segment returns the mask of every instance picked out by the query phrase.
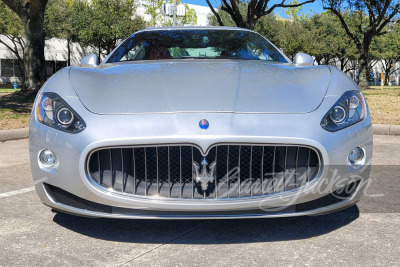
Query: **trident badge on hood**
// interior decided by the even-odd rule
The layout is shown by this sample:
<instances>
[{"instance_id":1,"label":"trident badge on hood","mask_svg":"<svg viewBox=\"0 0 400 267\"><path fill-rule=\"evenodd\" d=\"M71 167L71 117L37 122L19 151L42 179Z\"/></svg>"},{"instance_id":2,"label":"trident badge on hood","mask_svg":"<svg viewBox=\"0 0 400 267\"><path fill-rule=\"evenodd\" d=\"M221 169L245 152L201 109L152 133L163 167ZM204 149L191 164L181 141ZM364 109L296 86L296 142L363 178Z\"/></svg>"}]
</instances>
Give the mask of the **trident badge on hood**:
<instances>
[{"instance_id":1,"label":"trident badge on hood","mask_svg":"<svg viewBox=\"0 0 400 267\"><path fill-rule=\"evenodd\" d=\"M209 167L210 171L210 172L207 171L207 167L208 163L206 159L207 158L204 158L201 163L202 167L200 172L200 166L197 162L193 162L194 172L195 170L195 176L194 181L201 184L202 191L206 191L208 187L208 183L214 181L214 172L216 164L215 162L211 163Z\"/></svg>"}]
</instances>

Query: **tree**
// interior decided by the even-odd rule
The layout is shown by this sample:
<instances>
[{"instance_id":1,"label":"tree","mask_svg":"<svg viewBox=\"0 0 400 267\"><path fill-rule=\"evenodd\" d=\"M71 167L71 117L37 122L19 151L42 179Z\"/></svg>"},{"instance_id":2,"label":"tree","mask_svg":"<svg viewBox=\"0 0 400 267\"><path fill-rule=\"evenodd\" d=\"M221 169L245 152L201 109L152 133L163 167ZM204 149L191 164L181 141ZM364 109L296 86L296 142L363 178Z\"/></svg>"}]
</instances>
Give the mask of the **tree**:
<instances>
[{"instance_id":1,"label":"tree","mask_svg":"<svg viewBox=\"0 0 400 267\"><path fill-rule=\"evenodd\" d=\"M384 81L384 85L388 85L390 75L397 71L399 69L395 67L396 63L400 61L400 26L399 22L391 23L387 28L387 34L378 37L374 39L371 45L371 50L372 58L378 59L381 65L385 75Z\"/></svg>"},{"instance_id":2,"label":"tree","mask_svg":"<svg viewBox=\"0 0 400 267\"><path fill-rule=\"evenodd\" d=\"M307 18L311 12L311 10L307 11L307 13L304 13L303 10L303 6L297 6L293 7L285 8L285 12L291 20L303 20L307 19ZM295 0L291 0L290 4L295 5L299 3L299 2Z\"/></svg>"},{"instance_id":3,"label":"tree","mask_svg":"<svg viewBox=\"0 0 400 267\"><path fill-rule=\"evenodd\" d=\"M25 48L23 52L24 58L25 80L21 92L32 91L37 91L46 80L46 73L44 52L45 40L45 34L43 25L45 9L47 4L47 0L26 0L22 1L8 0L2 0L9 8L15 12L22 21L24 28L25 44Z\"/></svg>"},{"instance_id":4,"label":"tree","mask_svg":"<svg viewBox=\"0 0 400 267\"><path fill-rule=\"evenodd\" d=\"M374 38L374 37L382 35L386 33L384 30L388 23L394 19L400 10L400 2L397 0L382 0L378 1L374 0L321 0L323 5L324 9L329 10L338 17L347 34L355 44L358 52L359 84L360 88L369 88L368 82L369 76L367 72L368 70L368 60L371 44ZM351 27L352 23L355 27Z\"/></svg>"},{"instance_id":5,"label":"tree","mask_svg":"<svg viewBox=\"0 0 400 267\"><path fill-rule=\"evenodd\" d=\"M222 25L225 26L235 27L236 25L231 16L226 12L220 9L216 10L213 10L216 12L210 14L208 17L208 23L213 26L219 26L221 23L219 23L218 18L219 16L219 21L220 19L222 22ZM247 5L246 3L242 3L239 5L240 13L244 16L246 16ZM215 13L218 15L217 17Z\"/></svg>"},{"instance_id":6,"label":"tree","mask_svg":"<svg viewBox=\"0 0 400 267\"><path fill-rule=\"evenodd\" d=\"M144 1L143 5L145 8L145 13L149 15L150 15L151 20L147 23L152 27L156 27L158 23L160 23L162 19L162 14L161 10L164 2L164 0L149 0L145 2Z\"/></svg>"},{"instance_id":7,"label":"tree","mask_svg":"<svg viewBox=\"0 0 400 267\"><path fill-rule=\"evenodd\" d=\"M163 0L148 0L143 4L145 8L145 13L150 15L151 18L149 22L148 22L151 27L162 26L172 26L172 20L164 21L164 17L162 9L165 1ZM196 25L197 21L197 15L194 9L189 8L187 4L181 2L181 0L177 0L177 5L183 4L186 8L186 12L185 16L181 17L177 17L176 26L192 25ZM169 0L166 2L172 4L174 0Z\"/></svg>"},{"instance_id":8,"label":"tree","mask_svg":"<svg viewBox=\"0 0 400 267\"><path fill-rule=\"evenodd\" d=\"M103 55L107 55L117 46L118 42L124 39L131 34L141 29L145 28L145 21L139 16L135 15L135 9L132 0L74 0L74 9L79 10L74 13L79 14L75 19L76 26L79 30L78 38L83 45L91 46L98 49L99 59Z\"/></svg>"},{"instance_id":9,"label":"tree","mask_svg":"<svg viewBox=\"0 0 400 267\"><path fill-rule=\"evenodd\" d=\"M307 40L306 52L314 56L317 63L320 64L331 64L339 67L342 71L347 72L354 69L351 63L356 57L356 50L355 46L347 35L336 16L329 12L324 12L320 14L315 14L311 17L302 21L304 26L307 30L308 39Z\"/></svg>"},{"instance_id":10,"label":"tree","mask_svg":"<svg viewBox=\"0 0 400 267\"><path fill-rule=\"evenodd\" d=\"M287 25L285 24L286 20L272 14L268 14L259 20L254 30L259 33L261 34L279 48L286 51L287 50L285 46L287 40L285 39L286 35L285 28Z\"/></svg>"},{"instance_id":11,"label":"tree","mask_svg":"<svg viewBox=\"0 0 400 267\"><path fill-rule=\"evenodd\" d=\"M78 42L78 33L79 31L76 26L78 26L74 22L77 15L78 10L74 8L74 1L70 0L49 0L45 16L45 26L46 38L50 38L54 37L66 40L67 42L67 65L70 66L71 64L71 42Z\"/></svg>"},{"instance_id":12,"label":"tree","mask_svg":"<svg viewBox=\"0 0 400 267\"><path fill-rule=\"evenodd\" d=\"M272 13L276 8L280 7L284 8L297 7L301 6L305 4L315 2L315 0L309 0L299 3L286 3L286 0L281 0L277 3L269 7L270 0L246 0L248 1L240 0L221 0L220 10L227 12L235 23L237 27L245 28L253 30L255 27L259 19L267 15ZM212 12L215 16L220 26L225 26L219 14L213 7L209 0L206 0ZM241 4L247 4L247 12L243 13L240 8Z\"/></svg>"},{"instance_id":13,"label":"tree","mask_svg":"<svg viewBox=\"0 0 400 267\"><path fill-rule=\"evenodd\" d=\"M24 63L23 56L24 52L25 44L23 37L24 33L24 27L22 22L16 14L2 2L0 2L0 17L2 18L0 21L0 33L5 39L0 38L0 43L4 45L14 56L18 62L18 67L24 79L24 67L23 69Z\"/></svg>"}]
</instances>

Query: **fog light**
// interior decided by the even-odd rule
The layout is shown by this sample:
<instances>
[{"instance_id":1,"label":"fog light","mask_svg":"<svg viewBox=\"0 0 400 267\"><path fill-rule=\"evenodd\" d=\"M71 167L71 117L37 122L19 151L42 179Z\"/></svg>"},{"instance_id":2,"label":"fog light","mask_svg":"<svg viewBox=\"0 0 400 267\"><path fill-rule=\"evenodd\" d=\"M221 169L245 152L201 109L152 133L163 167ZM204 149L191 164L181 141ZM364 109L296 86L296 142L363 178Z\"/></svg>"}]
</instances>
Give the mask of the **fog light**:
<instances>
[{"instance_id":1,"label":"fog light","mask_svg":"<svg viewBox=\"0 0 400 267\"><path fill-rule=\"evenodd\" d=\"M363 160L364 156L364 152L360 147L356 147L350 152L348 158L350 163L352 164L357 163Z\"/></svg>"},{"instance_id":2,"label":"fog light","mask_svg":"<svg viewBox=\"0 0 400 267\"><path fill-rule=\"evenodd\" d=\"M40 153L39 158L42 163L46 165L52 165L56 162L56 158L55 154L51 151L47 149L45 149Z\"/></svg>"}]
</instances>

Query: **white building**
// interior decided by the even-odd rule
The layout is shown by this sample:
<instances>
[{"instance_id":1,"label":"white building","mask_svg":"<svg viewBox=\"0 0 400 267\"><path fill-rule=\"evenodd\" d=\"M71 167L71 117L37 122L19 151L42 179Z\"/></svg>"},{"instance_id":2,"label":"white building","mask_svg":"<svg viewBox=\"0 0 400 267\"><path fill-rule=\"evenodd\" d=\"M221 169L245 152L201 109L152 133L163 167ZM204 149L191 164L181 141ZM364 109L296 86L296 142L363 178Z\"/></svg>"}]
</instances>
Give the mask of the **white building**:
<instances>
[{"instance_id":1,"label":"white building","mask_svg":"<svg viewBox=\"0 0 400 267\"><path fill-rule=\"evenodd\" d=\"M49 77L57 71L67 65L68 52L67 45L67 41L53 38L54 39L47 40L45 46L45 54L47 74ZM0 42L0 84L6 83L21 82L22 78L21 72L15 55L4 45ZM71 65L78 65L82 57L86 54L92 52L88 49L84 49L77 44L71 44ZM0 36L0 38L10 46L12 47L14 45L4 36ZM19 51L20 56L23 57L22 51Z\"/></svg>"},{"instance_id":2,"label":"white building","mask_svg":"<svg viewBox=\"0 0 400 267\"><path fill-rule=\"evenodd\" d=\"M375 85L380 86L381 84L381 73L384 72L384 67L382 61L379 61L373 66L371 76L373 76L374 81L370 83L372 84L370 85ZM396 86L400 85L400 62L397 62L393 67L394 72L389 76L388 85L396 85Z\"/></svg>"},{"instance_id":3,"label":"white building","mask_svg":"<svg viewBox=\"0 0 400 267\"><path fill-rule=\"evenodd\" d=\"M54 39L46 40L45 54L47 73L49 77L54 73L67 65L68 52L66 40ZM18 61L13 53L4 45L0 42L0 84L17 82L21 82L21 72L18 66ZM211 11L208 7L195 5L190 5L188 6L196 11L197 19L197 26L206 26L208 23L208 17ZM71 65L79 65L81 58L88 53L90 53L90 51L81 47L77 44L71 44ZM136 0L137 8L137 13L146 20L150 20L150 16L145 13L145 9L143 5L143 0ZM11 42L4 36L0 36L0 38L8 44L8 45L13 46ZM22 56L22 51L20 51L20 55Z\"/></svg>"}]
</instances>

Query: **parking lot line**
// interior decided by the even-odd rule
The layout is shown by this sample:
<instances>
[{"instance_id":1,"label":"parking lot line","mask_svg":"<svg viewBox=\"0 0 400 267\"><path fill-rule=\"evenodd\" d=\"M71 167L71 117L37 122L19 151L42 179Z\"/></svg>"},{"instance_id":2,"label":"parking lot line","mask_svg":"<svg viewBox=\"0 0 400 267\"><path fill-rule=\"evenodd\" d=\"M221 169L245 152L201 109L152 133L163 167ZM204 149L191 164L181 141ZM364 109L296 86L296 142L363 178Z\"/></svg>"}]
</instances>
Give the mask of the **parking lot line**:
<instances>
[{"instance_id":1,"label":"parking lot line","mask_svg":"<svg viewBox=\"0 0 400 267\"><path fill-rule=\"evenodd\" d=\"M34 190L34 187L27 187L29 188L25 188L21 189L8 192L4 193L0 193L0 199L3 198L4 198L12 196L21 194L29 192Z\"/></svg>"}]
</instances>

